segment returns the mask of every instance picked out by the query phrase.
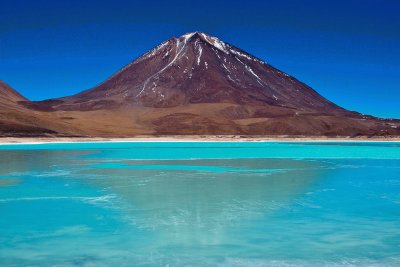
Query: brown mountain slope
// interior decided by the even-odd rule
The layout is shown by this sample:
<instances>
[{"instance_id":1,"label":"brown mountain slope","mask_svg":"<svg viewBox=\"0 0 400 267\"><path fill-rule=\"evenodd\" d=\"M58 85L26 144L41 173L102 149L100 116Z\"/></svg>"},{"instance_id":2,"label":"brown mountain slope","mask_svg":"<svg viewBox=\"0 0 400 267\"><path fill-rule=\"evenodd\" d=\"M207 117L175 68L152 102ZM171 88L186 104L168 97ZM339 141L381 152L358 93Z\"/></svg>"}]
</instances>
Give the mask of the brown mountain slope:
<instances>
[{"instance_id":1,"label":"brown mountain slope","mask_svg":"<svg viewBox=\"0 0 400 267\"><path fill-rule=\"evenodd\" d=\"M348 111L332 103L305 84L251 55L235 47L203 33L194 32L186 34L178 38L169 39L122 69L97 87L72 96L38 102L23 102L23 106L31 110L45 122L44 127L61 134L104 136L131 136L137 134L234 134L257 135L312 135L345 136L400 135L400 125L398 121L383 120Z\"/></svg>"},{"instance_id":2,"label":"brown mountain slope","mask_svg":"<svg viewBox=\"0 0 400 267\"><path fill-rule=\"evenodd\" d=\"M4 106L8 106L12 107L16 105L19 101L28 101L28 100L17 92L4 82L0 80L0 105Z\"/></svg>"},{"instance_id":3,"label":"brown mountain slope","mask_svg":"<svg viewBox=\"0 0 400 267\"><path fill-rule=\"evenodd\" d=\"M35 116L35 112L27 109L22 105L20 103L29 101L12 88L2 81L0 81L0 136L40 136L48 134L54 134L55 132L51 130L47 129L42 126L40 122L38 123L39 119Z\"/></svg>"}]
</instances>

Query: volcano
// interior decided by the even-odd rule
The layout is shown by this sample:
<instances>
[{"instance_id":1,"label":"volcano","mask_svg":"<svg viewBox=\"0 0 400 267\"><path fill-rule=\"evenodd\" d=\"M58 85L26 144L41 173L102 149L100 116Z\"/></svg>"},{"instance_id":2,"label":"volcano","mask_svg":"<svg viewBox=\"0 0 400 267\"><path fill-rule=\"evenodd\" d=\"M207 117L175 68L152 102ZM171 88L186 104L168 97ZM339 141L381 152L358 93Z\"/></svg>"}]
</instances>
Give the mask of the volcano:
<instances>
[{"instance_id":1,"label":"volcano","mask_svg":"<svg viewBox=\"0 0 400 267\"><path fill-rule=\"evenodd\" d=\"M398 120L384 120L350 111L340 107L326 99L304 83L250 54L215 37L199 32L192 32L179 37L167 40L126 66L96 87L71 96L35 102L10 94L18 105L40 117L53 118L42 127L61 134L100 136L132 136L140 134L158 135L207 134L273 135L332 136L367 136L400 135L400 124Z\"/></svg>"},{"instance_id":2,"label":"volcano","mask_svg":"<svg viewBox=\"0 0 400 267\"><path fill-rule=\"evenodd\" d=\"M96 109L108 104L139 104L146 107L175 107L181 105L201 103L228 103L241 105L272 106L305 111L330 112L342 112L345 111L325 99L308 86L304 84L255 57L214 37L201 33L196 32L183 35L179 38L173 38L163 43L125 67L99 86L71 97L63 98L57 108L66 110L75 109Z\"/></svg>"}]
</instances>

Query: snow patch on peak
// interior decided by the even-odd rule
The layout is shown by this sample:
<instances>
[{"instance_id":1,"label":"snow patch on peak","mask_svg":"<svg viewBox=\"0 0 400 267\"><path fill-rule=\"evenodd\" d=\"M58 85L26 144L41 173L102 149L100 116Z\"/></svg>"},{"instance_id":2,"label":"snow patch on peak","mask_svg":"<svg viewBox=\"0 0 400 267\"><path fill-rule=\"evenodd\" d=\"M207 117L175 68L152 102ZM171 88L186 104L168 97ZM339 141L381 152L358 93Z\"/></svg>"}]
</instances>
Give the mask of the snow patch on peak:
<instances>
[{"instance_id":1,"label":"snow patch on peak","mask_svg":"<svg viewBox=\"0 0 400 267\"><path fill-rule=\"evenodd\" d=\"M180 38L182 38L186 41L191 38L191 37L197 33L198 32L189 32L191 33L187 33L181 36Z\"/></svg>"},{"instance_id":2,"label":"snow patch on peak","mask_svg":"<svg viewBox=\"0 0 400 267\"><path fill-rule=\"evenodd\" d=\"M197 65L199 65L201 60L202 50L203 52L201 45L199 45L198 48L197 63Z\"/></svg>"},{"instance_id":3,"label":"snow patch on peak","mask_svg":"<svg viewBox=\"0 0 400 267\"><path fill-rule=\"evenodd\" d=\"M229 48L227 44L215 37L210 36L203 33L199 33L203 38L205 40L210 44L219 50L225 53L225 54L229 54Z\"/></svg>"},{"instance_id":4,"label":"snow patch on peak","mask_svg":"<svg viewBox=\"0 0 400 267\"><path fill-rule=\"evenodd\" d=\"M152 57L157 54L158 50L159 51L169 43L169 40L167 40L145 54L141 56L138 60L138 62Z\"/></svg>"},{"instance_id":5,"label":"snow patch on peak","mask_svg":"<svg viewBox=\"0 0 400 267\"><path fill-rule=\"evenodd\" d=\"M246 70L254 76L259 84L263 86L264 84L263 85L263 80L254 72L252 68L243 62L238 58L236 58L246 69Z\"/></svg>"},{"instance_id":6,"label":"snow patch on peak","mask_svg":"<svg viewBox=\"0 0 400 267\"><path fill-rule=\"evenodd\" d=\"M171 66L176 64L177 59L179 59L181 57L185 49L188 38L184 38L183 42L180 41L180 39L177 39L176 44L176 49L174 58L164 67L160 70L152 75L144 81L141 91L135 96L138 97L144 92L145 92L147 86L150 81L155 78L158 78L159 75ZM179 64L177 67L180 68Z\"/></svg>"},{"instance_id":7,"label":"snow patch on peak","mask_svg":"<svg viewBox=\"0 0 400 267\"><path fill-rule=\"evenodd\" d=\"M245 58L252 61L258 62L264 64L266 63L254 57L244 53L236 49L232 48L228 50L230 51L230 52L234 54L243 58Z\"/></svg>"}]
</instances>

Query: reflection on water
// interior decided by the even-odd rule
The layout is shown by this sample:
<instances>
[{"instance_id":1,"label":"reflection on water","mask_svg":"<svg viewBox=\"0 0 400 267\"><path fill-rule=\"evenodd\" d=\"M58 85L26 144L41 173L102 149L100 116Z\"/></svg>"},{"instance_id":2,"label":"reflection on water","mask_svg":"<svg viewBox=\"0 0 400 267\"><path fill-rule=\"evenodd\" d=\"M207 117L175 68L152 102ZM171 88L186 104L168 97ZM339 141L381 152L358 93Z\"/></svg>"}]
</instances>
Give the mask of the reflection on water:
<instances>
[{"instance_id":1,"label":"reflection on water","mask_svg":"<svg viewBox=\"0 0 400 267\"><path fill-rule=\"evenodd\" d=\"M220 244L225 241L223 236L225 228L266 215L275 210L290 204L291 199L303 191L316 180L321 171L315 163L287 160L245 159L243 160L226 160L152 161L135 161L116 166L107 164L97 165L95 170L84 171L85 175L91 175L90 183L97 187L104 188L119 196L126 212L127 219L136 226L140 228L155 229L164 236L160 242L173 243L175 238L179 245L208 244ZM152 169L131 168L131 167L152 166ZM229 171L220 171L224 169Z\"/></svg>"},{"instance_id":2,"label":"reflection on water","mask_svg":"<svg viewBox=\"0 0 400 267\"><path fill-rule=\"evenodd\" d=\"M360 146L371 157L359 158L360 150L346 155L340 146L326 145L338 150L337 154L326 158L313 157L314 153L321 155L325 144L317 144L307 158L303 149L311 144L282 144L279 154L299 152L300 157L273 158L270 153L278 149L280 144L274 144L270 151L267 144L244 146L218 148L209 144L184 146L180 144L171 146L161 145L163 152L157 153L157 144L140 147L121 144L75 147L76 149L39 149L0 150L0 261L0 265L132 265L159 266L204 266L227 265L231 266L290 265L375 265L395 265L399 263L400 241L400 153L393 146L381 147L375 152L364 144ZM236 158L231 155L254 155L254 151L265 149L265 157L251 158L245 156ZM381 153L389 149L390 159L381 159L370 153ZM165 155L180 155L168 159Z\"/></svg>"}]
</instances>

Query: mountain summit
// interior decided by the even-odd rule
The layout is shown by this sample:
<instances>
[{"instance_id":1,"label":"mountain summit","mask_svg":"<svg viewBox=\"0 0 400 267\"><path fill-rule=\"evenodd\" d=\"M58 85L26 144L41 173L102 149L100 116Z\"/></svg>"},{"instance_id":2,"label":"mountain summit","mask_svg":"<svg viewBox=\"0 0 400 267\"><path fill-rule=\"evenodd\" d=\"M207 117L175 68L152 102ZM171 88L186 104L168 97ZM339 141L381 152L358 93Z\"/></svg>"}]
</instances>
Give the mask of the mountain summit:
<instances>
[{"instance_id":1,"label":"mountain summit","mask_svg":"<svg viewBox=\"0 0 400 267\"><path fill-rule=\"evenodd\" d=\"M400 135L399 122L394 120L383 120L343 109L323 97L310 87L258 58L234 46L201 32L193 32L167 40L123 68L98 86L72 96L38 102L32 102L22 99L18 101L21 108L35 114L38 127L45 128L58 133L70 135L113 136L132 136L138 134L231 134L256 135L298 135L353 136ZM45 126L39 123L45 120Z\"/></svg>"},{"instance_id":2,"label":"mountain summit","mask_svg":"<svg viewBox=\"0 0 400 267\"><path fill-rule=\"evenodd\" d=\"M235 47L207 34L199 32L191 32L176 38L172 38L162 43L152 50L143 55L128 65L97 87L74 96L61 99L58 109L74 109L77 105L82 109L91 109L102 108L108 105L132 104L136 103L148 107L173 107L186 104L205 103L229 103L241 105L271 106L302 111L333 112L343 112L344 110L325 99L308 86L257 58Z\"/></svg>"}]
</instances>

